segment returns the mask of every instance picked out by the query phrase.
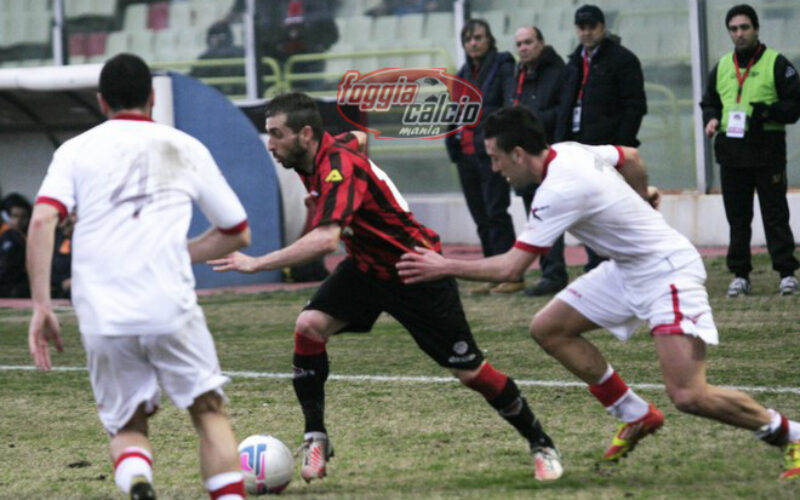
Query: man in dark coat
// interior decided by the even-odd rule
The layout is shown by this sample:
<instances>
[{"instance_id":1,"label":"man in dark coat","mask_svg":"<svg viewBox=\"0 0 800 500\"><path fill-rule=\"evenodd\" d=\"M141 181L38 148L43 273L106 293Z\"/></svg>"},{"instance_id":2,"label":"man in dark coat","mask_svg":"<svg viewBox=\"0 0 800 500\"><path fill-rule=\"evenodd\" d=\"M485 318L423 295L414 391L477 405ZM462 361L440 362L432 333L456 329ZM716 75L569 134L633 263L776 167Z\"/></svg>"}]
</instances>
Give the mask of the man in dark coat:
<instances>
[{"instance_id":1,"label":"man in dark coat","mask_svg":"<svg viewBox=\"0 0 800 500\"><path fill-rule=\"evenodd\" d=\"M638 58L629 50L613 40L606 31L604 13L595 5L583 5L575 12L575 23L580 45L569 57L568 65L572 73L571 85L572 99L572 108L566 124L567 139L590 145L609 144L636 147L640 144L637 136L643 117L647 112L643 73ZM588 262L585 267L586 271L593 269L604 259L587 247Z\"/></svg>"},{"instance_id":2,"label":"man in dark coat","mask_svg":"<svg viewBox=\"0 0 800 500\"><path fill-rule=\"evenodd\" d=\"M468 59L456 75L472 83L482 94L482 113L480 123L474 127L465 129L446 138L447 151L451 160L456 164L468 208L476 225L483 252L485 257L504 253L511 248L515 240L515 234L511 217L508 212L510 201L510 188L506 180L499 174L492 172L490 159L486 153L481 126L484 119L505 105L511 92L515 61L509 52L497 52L495 39L487 22L479 18L466 21L461 33L462 43ZM513 293L524 289L524 281L496 284L492 283L473 289L472 293Z\"/></svg>"},{"instance_id":3,"label":"man in dark coat","mask_svg":"<svg viewBox=\"0 0 800 500\"><path fill-rule=\"evenodd\" d=\"M561 141L564 135L564 121L570 105L569 87L565 85L568 73L565 63L552 47L546 44L544 37L539 29L533 26L522 26L515 32L515 43L519 60L513 82L514 87L507 104L511 106L524 106L533 112L542 124L549 144ZM540 262L542 270L542 277L538 284L525 290L525 294L534 296L549 295L557 292L566 286L568 279L563 253L563 238L559 238L551 251L543 256ZM532 184L516 192L522 197L527 217L538 184Z\"/></svg>"}]
</instances>

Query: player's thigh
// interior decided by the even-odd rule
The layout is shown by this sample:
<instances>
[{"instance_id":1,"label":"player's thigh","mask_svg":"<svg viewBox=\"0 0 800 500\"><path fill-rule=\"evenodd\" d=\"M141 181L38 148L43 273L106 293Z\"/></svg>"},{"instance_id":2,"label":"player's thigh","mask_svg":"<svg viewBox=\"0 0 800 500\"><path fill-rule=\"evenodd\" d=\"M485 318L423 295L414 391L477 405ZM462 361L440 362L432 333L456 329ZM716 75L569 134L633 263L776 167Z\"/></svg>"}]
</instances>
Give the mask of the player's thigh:
<instances>
[{"instance_id":1,"label":"player's thigh","mask_svg":"<svg viewBox=\"0 0 800 500\"><path fill-rule=\"evenodd\" d=\"M480 366L484 358L474 339L466 318L460 298L457 284L454 279L449 278L431 282L409 285L398 284L385 295L385 310L402 324L410 333L419 347L441 366L457 370L474 370Z\"/></svg>"},{"instance_id":2,"label":"player's thigh","mask_svg":"<svg viewBox=\"0 0 800 500\"><path fill-rule=\"evenodd\" d=\"M369 332L382 311L376 297L381 291L376 289L380 284L377 280L357 270L351 259L345 259L321 285L304 308L296 323L296 328L322 328L326 337L343 331L358 332ZM298 323L302 317L303 323Z\"/></svg>"},{"instance_id":3,"label":"player's thigh","mask_svg":"<svg viewBox=\"0 0 800 500\"><path fill-rule=\"evenodd\" d=\"M229 381L228 377L222 375L213 339L206 325L202 310L198 307L193 316L178 332L172 334L146 335L141 337L143 346L146 348L149 358L156 369L158 378L164 390L176 406L182 409L187 409L192 405L197 397L210 391L215 392L224 397L222 386Z\"/></svg>"},{"instance_id":4,"label":"player's thigh","mask_svg":"<svg viewBox=\"0 0 800 500\"><path fill-rule=\"evenodd\" d=\"M627 340L634 332L641 322L626 299L626 291L623 286L623 278L614 261L605 261L570 284L558 294L545 309L552 305L553 309L545 311L546 315L543 319L547 327L558 328L558 316L554 313L565 312L570 322L564 326L574 329L569 333L577 334L600 326L608 330L620 340ZM559 301L569 307L563 309ZM534 326L538 319L534 318ZM571 312L578 312L577 316Z\"/></svg>"},{"instance_id":5,"label":"player's thigh","mask_svg":"<svg viewBox=\"0 0 800 500\"><path fill-rule=\"evenodd\" d=\"M109 434L115 435L129 423L141 406L144 413L149 414L155 411L159 403L159 389L155 369L149 362L146 353L140 344L138 336L117 336L83 335L82 340L86 352L89 375L101 422Z\"/></svg>"},{"instance_id":6,"label":"player's thigh","mask_svg":"<svg viewBox=\"0 0 800 500\"><path fill-rule=\"evenodd\" d=\"M660 367L667 392L673 400L680 399L682 394L694 393L703 389L706 383L706 345L702 340L696 337L681 335L661 335L654 338L655 347L659 360Z\"/></svg>"}]
</instances>

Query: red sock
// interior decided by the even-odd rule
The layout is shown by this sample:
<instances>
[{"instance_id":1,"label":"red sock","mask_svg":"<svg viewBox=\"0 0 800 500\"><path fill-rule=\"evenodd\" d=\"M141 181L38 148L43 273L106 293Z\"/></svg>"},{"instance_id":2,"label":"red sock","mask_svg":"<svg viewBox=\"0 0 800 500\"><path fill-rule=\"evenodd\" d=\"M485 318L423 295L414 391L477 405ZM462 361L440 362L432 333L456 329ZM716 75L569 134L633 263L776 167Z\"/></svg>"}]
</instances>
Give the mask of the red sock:
<instances>
[{"instance_id":1,"label":"red sock","mask_svg":"<svg viewBox=\"0 0 800 500\"><path fill-rule=\"evenodd\" d=\"M620 398L624 396L629 389L626 383L621 378L615 370L612 375L602 383L591 385L589 385L589 390L606 408L615 404Z\"/></svg>"},{"instance_id":2,"label":"red sock","mask_svg":"<svg viewBox=\"0 0 800 500\"><path fill-rule=\"evenodd\" d=\"M487 361L473 379L466 383L467 386L483 395L487 401L493 401L503 390L508 379L506 375L496 370Z\"/></svg>"},{"instance_id":3,"label":"red sock","mask_svg":"<svg viewBox=\"0 0 800 500\"><path fill-rule=\"evenodd\" d=\"M302 335L298 332L295 332L295 353L302 355L317 355L325 352L326 348L325 342L321 342Z\"/></svg>"},{"instance_id":4,"label":"red sock","mask_svg":"<svg viewBox=\"0 0 800 500\"><path fill-rule=\"evenodd\" d=\"M212 500L227 500L244 499L246 495L243 476L241 472L227 472L218 474L206 480L205 485Z\"/></svg>"}]
</instances>

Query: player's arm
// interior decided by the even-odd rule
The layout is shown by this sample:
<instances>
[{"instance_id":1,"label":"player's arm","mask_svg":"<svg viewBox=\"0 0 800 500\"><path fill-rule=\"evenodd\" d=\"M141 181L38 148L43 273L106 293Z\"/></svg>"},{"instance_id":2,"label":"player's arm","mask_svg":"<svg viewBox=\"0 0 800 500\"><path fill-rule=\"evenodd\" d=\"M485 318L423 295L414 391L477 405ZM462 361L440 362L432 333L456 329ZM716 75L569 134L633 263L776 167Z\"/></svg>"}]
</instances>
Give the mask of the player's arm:
<instances>
[{"instance_id":1,"label":"player's arm","mask_svg":"<svg viewBox=\"0 0 800 500\"><path fill-rule=\"evenodd\" d=\"M52 309L50 283L53 251L55 236L55 230L59 220L59 210L52 205L39 203L35 205L29 227L27 241L26 264L33 300L33 314L30 322L28 335L29 349L37 368L47 370L51 368L48 342L52 341L59 352L63 350L60 334L60 326Z\"/></svg>"},{"instance_id":2,"label":"player's arm","mask_svg":"<svg viewBox=\"0 0 800 500\"><path fill-rule=\"evenodd\" d=\"M470 280L500 282L513 282L521 280L524 273L536 259L539 254L525 251L515 247L503 254L476 260L468 260L448 259L436 252L424 248L416 247L417 253L407 253L403 255L396 265L399 275L405 284L410 284L439 279L450 276Z\"/></svg>"},{"instance_id":3,"label":"player's arm","mask_svg":"<svg viewBox=\"0 0 800 500\"><path fill-rule=\"evenodd\" d=\"M189 240L188 245L188 249L192 263L205 262L214 259L221 258L249 245L251 241L251 232L249 227L245 226L244 228L231 231L218 228L210 228L201 235Z\"/></svg>"},{"instance_id":4,"label":"player's arm","mask_svg":"<svg viewBox=\"0 0 800 500\"><path fill-rule=\"evenodd\" d=\"M284 248L261 256L255 257L236 252L226 257L208 261L215 271L238 271L244 273L252 273L263 271L273 270L305 263L318 259L337 249L341 238L341 227L335 223L329 223L317 227L310 231L290 245Z\"/></svg>"},{"instance_id":5,"label":"player's arm","mask_svg":"<svg viewBox=\"0 0 800 500\"><path fill-rule=\"evenodd\" d=\"M648 178L645 165L636 148L620 146L618 148L622 156L622 163L617 169L629 185L646 201L656 209L660 202L660 193L654 186L648 186Z\"/></svg>"}]
</instances>

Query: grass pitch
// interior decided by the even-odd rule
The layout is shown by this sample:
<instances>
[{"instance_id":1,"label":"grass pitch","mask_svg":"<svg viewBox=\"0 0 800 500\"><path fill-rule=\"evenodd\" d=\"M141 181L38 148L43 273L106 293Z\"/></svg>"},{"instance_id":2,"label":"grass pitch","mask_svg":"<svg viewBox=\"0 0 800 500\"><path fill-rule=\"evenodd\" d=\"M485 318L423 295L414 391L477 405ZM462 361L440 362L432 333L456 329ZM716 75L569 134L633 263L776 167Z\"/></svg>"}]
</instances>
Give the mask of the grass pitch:
<instances>
[{"instance_id":1,"label":"grass pitch","mask_svg":"<svg viewBox=\"0 0 800 500\"><path fill-rule=\"evenodd\" d=\"M543 485L533 480L526 443L476 394L454 382L410 380L357 381L348 378L330 380L327 386L327 424L337 452L325 481L305 485L297 476L282 496L290 498L414 498L502 499L527 498L800 498L800 484L778 482L782 453L759 442L747 432L676 412L660 389L638 389L639 393L662 407L667 423L660 433L643 441L633 454L615 467L597 463L616 425L584 387L522 386L523 392L564 455L566 471L561 481ZM70 309L61 312L66 352L54 357L54 365L79 370L44 373L14 369L0 371L0 498L70 499L121 498L114 485L104 432L97 418L75 320ZM765 256L756 256L752 296L730 301L723 296L729 278L721 258L707 260L709 294L721 336L721 346L709 349L709 379L716 384L762 387L755 397L764 404L800 419L800 394L763 388L798 387L798 356L800 352L800 297L778 297L776 276ZM218 295L201 300L225 371L290 373L294 320L312 290L249 295ZM475 298L463 293L464 304L476 338L492 363L518 380L575 381L573 377L540 350L527 335L528 321L546 301L523 296ZM371 334L345 334L329 342L331 374L445 377L449 374L429 360L392 318L382 317ZM236 375L227 388L230 412L239 440L252 433L272 433L293 448L300 442L304 424L288 378L247 378ZM150 424L155 451L155 483L161 499L207 499L199 478L195 438L187 415L165 402ZM590 334L628 383L661 383L651 339L642 331L625 345L604 331ZM0 366L30 365L26 339L28 314L23 310L0 310Z\"/></svg>"}]
</instances>

